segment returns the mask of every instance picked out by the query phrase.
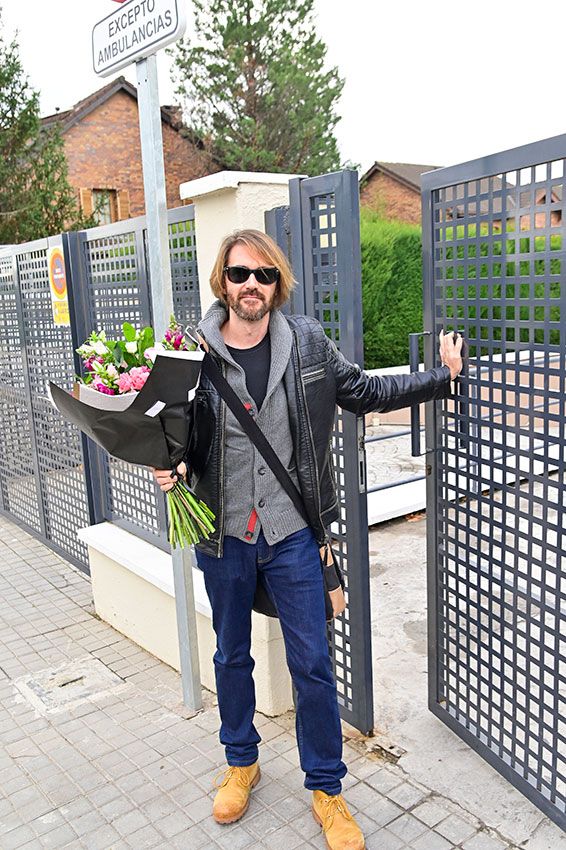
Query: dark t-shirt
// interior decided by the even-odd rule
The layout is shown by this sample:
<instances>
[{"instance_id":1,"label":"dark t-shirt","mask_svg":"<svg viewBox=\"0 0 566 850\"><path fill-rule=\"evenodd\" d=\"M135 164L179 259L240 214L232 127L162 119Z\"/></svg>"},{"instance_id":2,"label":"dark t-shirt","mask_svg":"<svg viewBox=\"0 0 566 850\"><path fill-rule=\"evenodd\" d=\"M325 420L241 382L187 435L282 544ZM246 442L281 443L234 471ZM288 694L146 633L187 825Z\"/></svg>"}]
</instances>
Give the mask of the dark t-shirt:
<instances>
[{"instance_id":1,"label":"dark t-shirt","mask_svg":"<svg viewBox=\"0 0 566 850\"><path fill-rule=\"evenodd\" d=\"M250 348L240 349L226 346L231 356L244 370L247 388L256 405L256 413L260 410L266 394L270 369L271 352L269 330L263 339L256 345Z\"/></svg>"}]
</instances>

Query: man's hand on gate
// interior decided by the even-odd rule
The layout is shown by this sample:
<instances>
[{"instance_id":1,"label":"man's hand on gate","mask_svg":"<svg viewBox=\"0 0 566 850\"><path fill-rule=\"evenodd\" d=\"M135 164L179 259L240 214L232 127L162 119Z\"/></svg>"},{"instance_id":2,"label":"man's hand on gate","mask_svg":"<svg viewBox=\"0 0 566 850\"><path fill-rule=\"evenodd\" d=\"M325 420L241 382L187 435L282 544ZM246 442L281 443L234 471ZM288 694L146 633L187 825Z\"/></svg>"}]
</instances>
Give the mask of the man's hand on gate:
<instances>
[{"instance_id":1,"label":"man's hand on gate","mask_svg":"<svg viewBox=\"0 0 566 850\"><path fill-rule=\"evenodd\" d=\"M150 468L158 484L163 492L166 492L172 488L178 479L178 475L183 477L185 476L187 469L185 462L180 462L177 467L177 475L171 478L171 469L166 470L158 469L151 467Z\"/></svg>"},{"instance_id":2,"label":"man's hand on gate","mask_svg":"<svg viewBox=\"0 0 566 850\"><path fill-rule=\"evenodd\" d=\"M463 339L460 334L456 334L456 338L454 342L454 336L452 332L445 335L443 330L441 330L439 336L440 349L439 351L442 364L449 367L451 374L451 380L455 380L461 371L463 366L461 354L462 349Z\"/></svg>"}]
</instances>

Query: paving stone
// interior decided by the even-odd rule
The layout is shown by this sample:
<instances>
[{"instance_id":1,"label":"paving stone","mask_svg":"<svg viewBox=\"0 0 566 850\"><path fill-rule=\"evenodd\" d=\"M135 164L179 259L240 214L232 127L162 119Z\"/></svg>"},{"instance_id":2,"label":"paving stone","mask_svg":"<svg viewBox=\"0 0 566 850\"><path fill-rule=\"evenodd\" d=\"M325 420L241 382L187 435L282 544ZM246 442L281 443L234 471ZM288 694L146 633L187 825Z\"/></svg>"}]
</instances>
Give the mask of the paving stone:
<instances>
[{"instance_id":1,"label":"paving stone","mask_svg":"<svg viewBox=\"0 0 566 850\"><path fill-rule=\"evenodd\" d=\"M252 845L256 843L255 839L244 827L239 824L232 824L224 832L224 834L219 836L216 840L217 845L224 850L248 850Z\"/></svg>"},{"instance_id":2,"label":"paving stone","mask_svg":"<svg viewBox=\"0 0 566 850\"><path fill-rule=\"evenodd\" d=\"M82 836L89 833L93 830L99 829L102 830L108 825L108 820L99 812L94 810L76 818L73 822L73 826L78 835Z\"/></svg>"},{"instance_id":3,"label":"paving stone","mask_svg":"<svg viewBox=\"0 0 566 850\"><path fill-rule=\"evenodd\" d=\"M509 846L507 843L503 842L496 838L490 836L484 832L480 832L462 844L463 850L502 850L506 850Z\"/></svg>"},{"instance_id":4,"label":"paving stone","mask_svg":"<svg viewBox=\"0 0 566 850\"><path fill-rule=\"evenodd\" d=\"M189 816L179 809L153 823L163 836L168 839L192 827L194 823Z\"/></svg>"},{"instance_id":5,"label":"paving stone","mask_svg":"<svg viewBox=\"0 0 566 850\"><path fill-rule=\"evenodd\" d=\"M412 814L428 826L430 827L434 827L442 821L447 818L448 813L447 809L438 804L434 799L428 799L412 809Z\"/></svg>"},{"instance_id":6,"label":"paving stone","mask_svg":"<svg viewBox=\"0 0 566 850\"><path fill-rule=\"evenodd\" d=\"M389 830L407 843L413 843L416 838L428 831L426 825L409 813L405 813L388 824Z\"/></svg>"},{"instance_id":7,"label":"paving stone","mask_svg":"<svg viewBox=\"0 0 566 850\"><path fill-rule=\"evenodd\" d=\"M213 801L213 795L203 796L195 800L183 809L195 824L198 824L211 817ZM254 802L254 798L252 795L249 812L253 811Z\"/></svg>"},{"instance_id":8,"label":"paving stone","mask_svg":"<svg viewBox=\"0 0 566 850\"><path fill-rule=\"evenodd\" d=\"M185 832L173 837L169 841L169 845L176 850L199 850L201 848L211 848L211 837L199 825L195 825ZM132 838L137 837L132 835Z\"/></svg>"},{"instance_id":9,"label":"paving stone","mask_svg":"<svg viewBox=\"0 0 566 850\"><path fill-rule=\"evenodd\" d=\"M131 811L135 808L135 803L125 796L123 795L114 798L100 807L100 812L106 820L113 823L115 819Z\"/></svg>"},{"instance_id":10,"label":"paving stone","mask_svg":"<svg viewBox=\"0 0 566 850\"><path fill-rule=\"evenodd\" d=\"M404 850L407 846L404 841L393 833L387 828L382 828L371 834L366 842L366 850L395 850Z\"/></svg>"},{"instance_id":11,"label":"paving stone","mask_svg":"<svg viewBox=\"0 0 566 850\"><path fill-rule=\"evenodd\" d=\"M428 831L412 841L411 845L414 850L450 850L453 848L453 844L441 836L434 832Z\"/></svg>"},{"instance_id":12,"label":"paving stone","mask_svg":"<svg viewBox=\"0 0 566 850\"><path fill-rule=\"evenodd\" d=\"M120 839L119 835L111 824L105 823L93 832L84 833L80 832L81 840L87 850L110 850Z\"/></svg>"},{"instance_id":13,"label":"paving stone","mask_svg":"<svg viewBox=\"0 0 566 850\"><path fill-rule=\"evenodd\" d=\"M286 786L276 781L273 781L265 783L262 780L254 791L254 796L265 804L271 806L284 799L288 799L288 790Z\"/></svg>"},{"instance_id":14,"label":"paving stone","mask_svg":"<svg viewBox=\"0 0 566 850\"><path fill-rule=\"evenodd\" d=\"M471 823L463 818L459 815L454 813L450 815L441 822L435 825L435 830L454 844L458 844L472 837L476 832L476 827ZM414 813L418 816L417 812Z\"/></svg>"},{"instance_id":15,"label":"paving stone","mask_svg":"<svg viewBox=\"0 0 566 850\"><path fill-rule=\"evenodd\" d=\"M303 838L288 826L284 826L271 833L266 834L263 838L263 845L270 850L294 850L298 847L303 845Z\"/></svg>"},{"instance_id":16,"label":"paving stone","mask_svg":"<svg viewBox=\"0 0 566 850\"><path fill-rule=\"evenodd\" d=\"M274 832L282 826L283 818L272 810L266 810L251 818L246 818L245 826L250 832L258 838L264 839L269 833Z\"/></svg>"},{"instance_id":17,"label":"paving stone","mask_svg":"<svg viewBox=\"0 0 566 850\"><path fill-rule=\"evenodd\" d=\"M50 850L60 850L61 847L77 839L77 833L70 824L66 824L66 823L46 833L40 837L41 846Z\"/></svg>"},{"instance_id":18,"label":"paving stone","mask_svg":"<svg viewBox=\"0 0 566 850\"><path fill-rule=\"evenodd\" d=\"M388 771L383 769L380 769L371 773L364 778L363 781L379 792L386 794L392 789L400 785L403 781L401 777L395 775Z\"/></svg>"},{"instance_id":19,"label":"paving stone","mask_svg":"<svg viewBox=\"0 0 566 850\"><path fill-rule=\"evenodd\" d=\"M36 836L30 826L24 824L0 835L0 847L4 850L15 850L15 848L20 848L27 843L34 840Z\"/></svg>"},{"instance_id":20,"label":"paving stone","mask_svg":"<svg viewBox=\"0 0 566 850\"><path fill-rule=\"evenodd\" d=\"M140 809L134 809L116 818L112 818L112 825L121 836L126 836L136 832L149 825L149 818Z\"/></svg>"},{"instance_id":21,"label":"paving stone","mask_svg":"<svg viewBox=\"0 0 566 850\"><path fill-rule=\"evenodd\" d=\"M388 798L404 809L410 809L429 795L429 791L424 791L407 782L405 782L392 788L387 794Z\"/></svg>"},{"instance_id":22,"label":"paving stone","mask_svg":"<svg viewBox=\"0 0 566 850\"><path fill-rule=\"evenodd\" d=\"M314 821L310 808L302 814L293 819L293 829L306 840L311 840L314 836L318 836L321 831L320 826Z\"/></svg>"}]
</instances>

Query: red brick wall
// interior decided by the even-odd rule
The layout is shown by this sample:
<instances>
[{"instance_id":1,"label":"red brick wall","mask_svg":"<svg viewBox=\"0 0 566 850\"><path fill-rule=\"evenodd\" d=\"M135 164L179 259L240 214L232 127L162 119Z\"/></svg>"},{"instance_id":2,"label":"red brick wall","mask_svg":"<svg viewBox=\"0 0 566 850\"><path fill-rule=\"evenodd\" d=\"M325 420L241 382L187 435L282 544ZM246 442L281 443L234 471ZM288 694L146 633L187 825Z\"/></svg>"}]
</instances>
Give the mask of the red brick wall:
<instances>
[{"instance_id":1,"label":"red brick wall","mask_svg":"<svg viewBox=\"0 0 566 850\"><path fill-rule=\"evenodd\" d=\"M115 190L123 195L126 189L129 196L129 211L127 203L120 203L119 208L123 218L140 215L145 213L137 101L124 91L119 91L65 133L64 139L69 171L69 181L79 194L80 189L102 189ZM179 190L180 183L209 173L206 156L169 125L162 122L168 208L181 205Z\"/></svg>"},{"instance_id":2,"label":"red brick wall","mask_svg":"<svg viewBox=\"0 0 566 850\"><path fill-rule=\"evenodd\" d=\"M361 190L360 197L361 205L376 210L383 218L393 219L414 224L421 224L421 197L419 192L408 188L392 178L378 171L365 184Z\"/></svg>"}]
</instances>

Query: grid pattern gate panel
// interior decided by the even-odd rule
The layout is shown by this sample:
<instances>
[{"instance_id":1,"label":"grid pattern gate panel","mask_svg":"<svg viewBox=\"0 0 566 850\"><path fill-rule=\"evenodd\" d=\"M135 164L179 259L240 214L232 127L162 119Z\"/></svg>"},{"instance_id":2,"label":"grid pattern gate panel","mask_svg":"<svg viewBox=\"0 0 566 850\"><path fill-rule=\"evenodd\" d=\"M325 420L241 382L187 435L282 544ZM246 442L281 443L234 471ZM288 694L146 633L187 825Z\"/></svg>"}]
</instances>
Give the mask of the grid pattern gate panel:
<instances>
[{"instance_id":1,"label":"grid pattern gate panel","mask_svg":"<svg viewBox=\"0 0 566 850\"><path fill-rule=\"evenodd\" d=\"M326 334L340 347L340 316L344 306L341 302L341 290L338 285L337 262L337 236L335 198L334 193L314 196L310 200L310 222L312 243L312 267L313 281L312 292L314 317L322 324ZM332 458L337 486L338 500L341 507L340 517L332 531L333 544L346 582L346 600L348 604L349 569L348 546L348 529L345 486L344 433L344 413L337 408L332 440ZM341 618L335 619L330 629L330 645L340 705L350 713L353 708L352 671L352 640L350 619L352 614L349 604Z\"/></svg>"},{"instance_id":2,"label":"grid pattern gate panel","mask_svg":"<svg viewBox=\"0 0 566 850\"><path fill-rule=\"evenodd\" d=\"M125 231L121 222L118 227L97 228L88 232L83 248L87 285L87 309L92 329L104 330L108 338L121 337L123 323L128 322L138 329L151 323L149 293L144 252L143 233L139 222L135 230ZM98 455L102 469L105 509L107 519L118 520L134 531L139 530L159 537L160 531L158 496L149 471L144 468L118 460L100 451Z\"/></svg>"},{"instance_id":3,"label":"grid pattern gate panel","mask_svg":"<svg viewBox=\"0 0 566 850\"><path fill-rule=\"evenodd\" d=\"M47 538L81 563L88 563L86 547L77 537L77 529L90 523L85 483L81 438L79 430L62 418L50 401L48 395L48 381L52 381L70 390L74 376L73 344L69 327L56 326L53 322L46 249L38 249L17 255L18 270L30 395L45 528Z\"/></svg>"},{"instance_id":4,"label":"grid pattern gate panel","mask_svg":"<svg viewBox=\"0 0 566 850\"><path fill-rule=\"evenodd\" d=\"M179 322L183 325L197 325L201 318L201 312L197 260L196 232L193 207L186 207L187 217L182 220L171 222L169 226L169 244L173 297L174 314Z\"/></svg>"},{"instance_id":5,"label":"grid pattern gate panel","mask_svg":"<svg viewBox=\"0 0 566 850\"><path fill-rule=\"evenodd\" d=\"M350 362L363 363L361 296L361 269L359 219L359 193L356 172L345 171L291 182L289 214L283 221L284 227L277 227L277 215L268 220L284 250L290 249L294 269L299 281L293 300L293 311L313 316L320 322L326 334ZM373 707L370 612L369 607L369 557L367 531L367 499L365 485L364 420L350 412L337 409L330 450L340 512L329 531L346 583L346 611L329 626L329 640L342 718L366 734L373 729ZM289 227L289 241L284 228Z\"/></svg>"},{"instance_id":6,"label":"grid pattern gate panel","mask_svg":"<svg viewBox=\"0 0 566 850\"><path fill-rule=\"evenodd\" d=\"M84 256L87 272L89 313L93 322L92 329L104 329L109 337L122 336L122 323L128 322L137 327L149 323L149 315L143 304L140 291L143 284L143 257L141 271L139 266L140 260L138 256L136 235L135 231L89 239L84 242Z\"/></svg>"},{"instance_id":7,"label":"grid pattern gate panel","mask_svg":"<svg viewBox=\"0 0 566 850\"><path fill-rule=\"evenodd\" d=\"M482 753L556 821L566 828L566 576L564 559L566 431L566 321L565 162L562 158L466 180L464 165L461 180L432 189L430 198L433 280L432 312L435 338L441 328L460 330L469 343L469 360L460 395L444 403L436 425L436 560L438 645L435 681L431 683L438 708L450 718L450 725L481 743Z\"/></svg>"},{"instance_id":8,"label":"grid pattern gate panel","mask_svg":"<svg viewBox=\"0 0 566 850\"><path fill-rule=\"evenodd\" d=\"M34 468L31 429L24 377L23 348L18 318L17 299L17 286L14 274L13 259L11 254L0 257L0 427L1 431L0 448L0 506L30 528L39 533L41 529L39 500Z\"/></svg>"}]
</instances>

